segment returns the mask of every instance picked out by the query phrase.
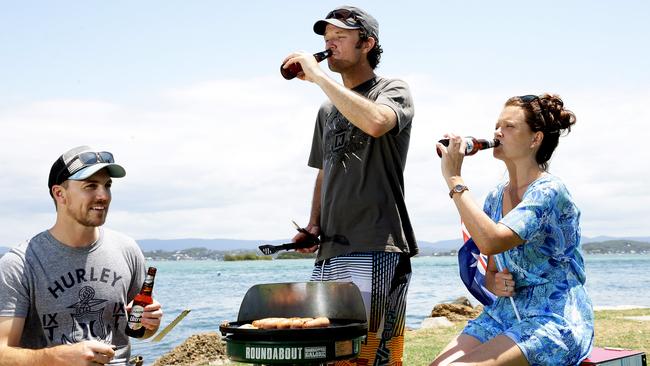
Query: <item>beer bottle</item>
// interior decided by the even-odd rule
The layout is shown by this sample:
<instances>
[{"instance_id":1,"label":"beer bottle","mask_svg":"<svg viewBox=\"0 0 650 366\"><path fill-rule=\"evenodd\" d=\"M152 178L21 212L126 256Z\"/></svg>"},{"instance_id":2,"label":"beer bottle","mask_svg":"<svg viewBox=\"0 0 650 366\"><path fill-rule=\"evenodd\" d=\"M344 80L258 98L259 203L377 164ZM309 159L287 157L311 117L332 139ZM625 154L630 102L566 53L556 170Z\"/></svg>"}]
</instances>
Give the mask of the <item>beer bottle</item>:
<instances>
[{"instance_id":1,"label":"beer bottle","mask_svg":"<svg viewBox=\"0 0 650 366\"><path fill-rule=\"evenodd\" d=\"M479 139L469 136L463 140L466 145L465 150L465 155L468 156L473 155L480 150L496 147L500 145L500 141L496 139ZM449 139L442 139L438 141L438 142L445 146L449 146ZM440 158L442 155L440 149L436 148L438 154Z\"/></svg>"},{"instance_id":2,"label":"beer bottle","mask_svg":"<svg viewBox=\"0 0 650 366\"><path fill-rule=\"evenodd\" d=\"M142 325L141 321L145 306L150 305L153 301L152 296L151 296L154 284L154 280L157 269L154 267L148 267L147 275L140 291L133 300L133 304L130 312L128 316L125 332L128 336L136 338L143 338L146 328Z\"/></svg>"},{"instance_id":3,"label":"beer bottle","mask_svg":"<svg viewBox=\"0 0 650 366\"><path fill-rule=\"evenodd\" d=\"M284 68L284 64L282 64L280 70L282 75L285 79L290 80L296 77L298 73L302 71L302 67L299 62L296 62ZM332 55L332 51L329 49L324 51L316 53L313 55L317 62L320 62Z\"/></svg>"}]
</instances>

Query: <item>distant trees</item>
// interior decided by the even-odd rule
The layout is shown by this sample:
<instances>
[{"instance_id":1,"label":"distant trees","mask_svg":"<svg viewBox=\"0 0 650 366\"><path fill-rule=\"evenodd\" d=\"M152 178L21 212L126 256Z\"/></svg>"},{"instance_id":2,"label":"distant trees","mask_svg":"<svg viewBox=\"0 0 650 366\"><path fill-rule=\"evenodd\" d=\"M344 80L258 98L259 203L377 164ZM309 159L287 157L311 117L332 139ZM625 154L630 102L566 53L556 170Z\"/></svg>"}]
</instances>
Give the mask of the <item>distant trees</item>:
<instances>
[{"instance_id":1,"label":"distant trees","mask_svg":"<svg viewBox=\"0 0 650 366\"><path fill-rule=\"evenodd\" d=\"M226 261L235 261L256 260L272 260L272 256L260 255L257 254L253 252L248 252L250 253L232 254L225 254L223 260Z\"/></svg>"}]
</instances>

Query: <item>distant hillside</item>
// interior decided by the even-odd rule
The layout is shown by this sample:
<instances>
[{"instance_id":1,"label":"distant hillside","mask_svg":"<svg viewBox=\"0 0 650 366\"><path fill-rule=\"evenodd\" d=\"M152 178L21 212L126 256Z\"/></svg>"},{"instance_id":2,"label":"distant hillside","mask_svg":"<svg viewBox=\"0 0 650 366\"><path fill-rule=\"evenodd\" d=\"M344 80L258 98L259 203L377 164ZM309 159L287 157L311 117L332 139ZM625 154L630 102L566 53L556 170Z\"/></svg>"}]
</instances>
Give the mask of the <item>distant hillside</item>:
<instances>
[{"instance_id":1,"label":"distant hillside","mask_svg":"<svg viewBox=\"0 0 650 366\"><path fill-rule=\"evenodd\" d=\"M430 256L436 253L446 253L452 251L458 250L463 243L460 237L457 239L443 240L434 242L418 241L419 252L419 256Z\"/></svg>"},{"instance_id":2,"label":"distant hillside","mask_svg":"<svg viewBox=\"0 0 650 366\"><path fill-rule=\"evenodd\" d=\"M581 239L582 244L583 244L612 241L632 241L650 243L650 236L640 237L612 237L608 236L586 237L584 235Z\"/></svg>"},{"instance_id":3,"label":"distant hillside","mask_svg":"<svg viewBox=\"0 0 650 366\"><path fill-rule=\"evenodd\" d=\"M184 250L194 248L204 248L216 251L249 250L256 250L260 245L267 244L271 244L276 245L290 242L290 239L262 240L215 239L174 239L170 240L152 239L137 240L137 241L143 252L157 251L173 251ZM435 252L446 252L459 247L462 243L458 240L446 240L435 242L418 241L421 255L430 255Z\"/></svg>"},{"instance_id":4,"label":"distant hillside","mask_svg":"<svg viewBox=\"0 0 650 366\"><path fill-rule=\"evenodd\" d=\"M608 241L586 243L583 246L584 253L593 254L622 253L643 254L650 254L650 242L646 242L627 240L606 240Z\"/></svg>"},{"instance_id":5,"label":"distant hillside","mask_svg":"<svg viewBox=\"0 0 650 366\"><path fill-rule=\"evenodd\" d=\"M257 240L220 239L195 239L190 238L186 239L173 239L169 240L153 239L136 240L143 252L159 250L166 251L171 251L195 248L203 248L220 251L226 251L244 249L255 249L259 246L267 243L276 245L283 240L273 240L269 241Z\"/></svg>"},{"instance_id":6,"label":"distant hillside","mask_svg":"<svg viewBox=\"0 0 650 366\"><path fill-rule=\"evenodd\" d=\"M152 239L148 239L136 240L144 252L159 250L166 251L174 251L195 248L204 248L217 251L250 250L256 250L258 246L265 244L273 244L275 245L289 242L290 238L271 240L250 240L228 239L174 239L170 240ZM432 242L419 240L420 255L425 256L431 255L434 253L443 253L458 249L463 244L460 237L456 239L443 240ZM637 237L615 238L603 236L599 236L591 238L587 237L582 237L582 243L585 249L589 244L604 243L611 243L608 245L613 245L636 242L646 243L650 243L650 237Z\"/></svg>"},{"instance_id":7,"label":"distant hillside","mask_svg":"<svg viewBox=\"0 0 650 366\"><path fill-rule=\"evenodd\" d=\"M175 256L209 259L221 259L226 252L236 251L257 251L258 246L265 244L279 244L289 242L291 239L269 240L271 241L257 240L215 239L175 239L171 240L149 239L137 241L143 252L169 252L167 253L157 253L156 257L174 257L174 252L183 251ZM583 251L588 254L623 253L641 253L650 254L650 237L611 238L611 237L600 236L592 238L582 237ZM448 253L457 250L462 244L460 238L448 240L443 240L435 242L418 241L421 256L430 256L436 253ZM10 248L0 246L0 256L7 252Z\"/></svg>"}]
</instances>

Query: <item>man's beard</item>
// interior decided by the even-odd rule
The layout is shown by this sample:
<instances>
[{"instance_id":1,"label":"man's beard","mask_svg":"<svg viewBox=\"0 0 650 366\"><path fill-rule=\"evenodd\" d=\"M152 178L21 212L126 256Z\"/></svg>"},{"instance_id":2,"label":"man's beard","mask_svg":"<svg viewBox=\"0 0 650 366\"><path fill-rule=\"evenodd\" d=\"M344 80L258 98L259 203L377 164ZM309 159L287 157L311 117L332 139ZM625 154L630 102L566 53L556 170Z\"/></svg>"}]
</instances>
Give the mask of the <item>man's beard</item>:
<instances>
[{"instance_id":1,"label":"man's beard","mask_svg":"<svg viewBox=\"0 0 650 366\"><path fill-rule=\"evenodd\" d=\"M107 216L108 210L108 206L103 210L103 215L96 215L98 216L93 215L93 209L89 209L90 212L87 212L86 215L73 215L74 220L79 224L86 227L97 227L102 226L105 222Z\"/></svg>"}]
</instances>

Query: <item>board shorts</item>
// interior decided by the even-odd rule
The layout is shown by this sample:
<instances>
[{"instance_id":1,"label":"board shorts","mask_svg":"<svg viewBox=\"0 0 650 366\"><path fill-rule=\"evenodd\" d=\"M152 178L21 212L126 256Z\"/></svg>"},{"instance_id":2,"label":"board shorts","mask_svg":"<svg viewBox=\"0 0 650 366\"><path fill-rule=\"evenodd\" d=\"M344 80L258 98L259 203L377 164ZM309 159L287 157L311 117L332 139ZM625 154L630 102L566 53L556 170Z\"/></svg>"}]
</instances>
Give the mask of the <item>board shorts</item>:
<instances>
[{"instance_id":1,"label":"board shorts","mask_svg":"<svg viewBox=\"0 0 650 366\"><path fill-rule=\"evenodd\" d=\"M410 258L404 254L384 252L364 252L344 255L331 258L316 263L312 272L311 281L326 281L353 282L359 289L363 299L368 321L368 335L357 358L352 360L337 361L331 365L340 366L351 365L402 366L403 362L406 298L411 275L411 269Z\"/></svg>"}]
</instances>

